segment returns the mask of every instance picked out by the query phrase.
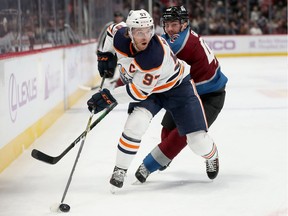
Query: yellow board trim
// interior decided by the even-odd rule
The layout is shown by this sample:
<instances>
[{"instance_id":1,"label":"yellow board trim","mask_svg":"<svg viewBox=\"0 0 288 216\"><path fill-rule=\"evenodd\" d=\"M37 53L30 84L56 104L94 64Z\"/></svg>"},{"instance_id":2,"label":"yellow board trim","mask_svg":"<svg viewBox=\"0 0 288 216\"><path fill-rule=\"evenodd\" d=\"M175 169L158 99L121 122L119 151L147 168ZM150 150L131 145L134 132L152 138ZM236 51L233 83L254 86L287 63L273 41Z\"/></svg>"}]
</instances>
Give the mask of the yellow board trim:
<instances>
[{"instance_id":1,"label":"yellow board trim","mask_svg":"<svg viewBox=\"0 0 288 216\"><path fill-rule=\"evenodd\" d=\"M64 112L64 102L61 102L54 108L41 118L35 123L20 134L0 149L0 173L10 165L16 158L22 154L25 149L26 149L39 137L61 116ZM69 96L67 100L67 109L73 106L83 95L87 93L87 91L79 89ZM95 79L99 81L99 78ZM93 82L89 82L90 84Z\"/></svg>"},{"instance_id":2,"label":"yellow board trim","mask_svg":"<svg viewBox=\"0 0 288 216\"><path fill-rule=\"evenodd\" d=\"M38 121L16 137L2 148L0 150L0 173L6 168L26 149L39 137L61 116L64 112L64 103L62 102L58 105L43 117L38 120Z\"/></svg>"}]
</instances>

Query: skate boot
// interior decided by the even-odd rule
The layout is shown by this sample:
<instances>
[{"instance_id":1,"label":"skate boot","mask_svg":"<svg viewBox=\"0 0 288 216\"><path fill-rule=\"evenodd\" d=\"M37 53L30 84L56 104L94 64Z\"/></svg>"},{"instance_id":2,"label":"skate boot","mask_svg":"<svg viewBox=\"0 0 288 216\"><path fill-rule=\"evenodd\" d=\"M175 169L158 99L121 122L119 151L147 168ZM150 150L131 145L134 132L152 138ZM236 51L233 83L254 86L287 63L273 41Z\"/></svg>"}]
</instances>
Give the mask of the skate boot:
<instances>
[{"instance_id":1,"label":"skate boot","mask_svg":"<svg viewBox=\"0 0 288 216\"><path fill-rule=\"evenodd\" d=\"M116 166L115 165L113 172L113 173L110 180L110 184L118 188L121 188L122 187L124 182L124 178L126 175L127 169L123 169L119 168Z\"/></svg>"},{"instance_id":2,"label":"skate boot","mask_svg":"<svg viewBox=\"0 0 288 216\"><path fill-rule=\"evenodd\" d=\"M210 179L215 179L217 177L219 170L219 160L217 156L215 159L210 160L206 160L206 171L207 175L209 178Z\"/></svg>"},{"instance_id":3,"label":"skate boot","mask_svg":"<svg viewBox=\"0 0 288 216\"><path fill-rule=\"evenodd\" d=\"M135 174L136 178L142 183L144 183L150 174L149 170L147 169L143 163L142 163L137 170Z\"/></svg>"}]
</instances>

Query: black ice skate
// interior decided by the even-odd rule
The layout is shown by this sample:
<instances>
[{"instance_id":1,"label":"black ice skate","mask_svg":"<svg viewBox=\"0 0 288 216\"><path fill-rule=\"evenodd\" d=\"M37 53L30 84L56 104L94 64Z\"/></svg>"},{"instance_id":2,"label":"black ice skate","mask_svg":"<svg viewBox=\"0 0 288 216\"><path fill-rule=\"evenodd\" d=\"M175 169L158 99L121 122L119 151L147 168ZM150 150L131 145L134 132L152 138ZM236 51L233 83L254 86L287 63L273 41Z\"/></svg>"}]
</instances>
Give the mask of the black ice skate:
<instances>
[{"instance_id":1,"label":"black ice skate","mask_svg":"<svg viewBox=\"0 0 288 216\"><path fill-rule=\"evenodd\" d=\"M119 167L115 166L113 172L113 173L110 180L110 184L118 188L121 188L122 187L124 182L124 178L126 175L127 170L125 169L117 168Z\"/></svg>"},{"instance_id":2,"label":"black ice skate","mask_svg":"<svg viewBox=\"0 0 288 216\"><path fill-rule=\"evenodd\" d=\"M139 182L140 181L142 183L144 183L150 174L149 170L147 169L143 163L142 163L137 170L135 174L135 175Z\"/></svg>"},{"instance_id":3,"label":"black ice skate","mask_svg":"<svg viewBox=\"0 0 288 216\"><path fill-rule=\"evenodd\" d=\"M206 172L209 178L211 179L215 179L217 177L219 170L219 161L217 156L215 159L210 160L206 160Z\"/></svg>"}]
</instances>

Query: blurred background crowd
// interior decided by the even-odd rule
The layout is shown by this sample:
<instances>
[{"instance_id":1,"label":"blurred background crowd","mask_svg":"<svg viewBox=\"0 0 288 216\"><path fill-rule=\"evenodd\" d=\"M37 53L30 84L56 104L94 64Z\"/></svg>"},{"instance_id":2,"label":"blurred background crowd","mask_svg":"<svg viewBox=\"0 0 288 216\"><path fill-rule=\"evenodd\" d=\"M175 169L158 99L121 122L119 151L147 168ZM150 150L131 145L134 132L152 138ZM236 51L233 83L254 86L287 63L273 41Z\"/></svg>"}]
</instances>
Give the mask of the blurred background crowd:
<instances>
[{"instance_id":1,"label":"blurred background crowd","mask_svg":"<svg viewBox=\"0 0 288 216\"><path fill-rule=\"evenodd\" d=\"M156 34L163 34L160 20L162 12L167 7L175 5L184 5L189 12L191 28L201 35L236 35L287 34L287 0L174 0L65 0L0 0L0 55L9 53L41 49L51 47L75 44L85 43L97 40L104 26L110 21L119 22L115 19L125 20L128 13L131 9L138 9L143 8L151 13L155 22Z\"/></svg>"}]
</instances>

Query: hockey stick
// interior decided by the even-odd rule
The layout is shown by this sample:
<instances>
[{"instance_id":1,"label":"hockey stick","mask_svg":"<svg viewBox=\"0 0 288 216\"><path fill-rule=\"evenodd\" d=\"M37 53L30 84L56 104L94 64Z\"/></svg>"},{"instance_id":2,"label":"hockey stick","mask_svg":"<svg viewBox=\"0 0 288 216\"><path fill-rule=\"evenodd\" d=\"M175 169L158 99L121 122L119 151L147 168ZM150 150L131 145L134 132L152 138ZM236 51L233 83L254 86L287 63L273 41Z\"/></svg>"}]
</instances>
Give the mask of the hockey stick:
<instances>
[{"instance_id":1,"label":"hockey stick","mask_svg":"<svg viewBox=\"0 0 288 216\"><path fill-rule=\"evenodd\" d=\"M78 142L86 136L86 132L87 134L86 130L72 142L59 156L55 156L55 157L48 155L36 149L33 149L31 153L31 156L36 159L47 163L50 164L55 164L65 156ZM117 104L112 104L106 109L104 111L100 117L93 122L90 126L89 131L93 129L111 110L118 104L116 103ZM105 80L105 74L102 79L100 87L102 88ZM91 117L90 124L92 119Z\"/></svg>"},{"instance_id":2,"label":"hockey stick","mask_svg":"<svg viewBox=\"0 0 288 216\"><path fill-rule=\"evenodd\" d=\"M59 156L51 156L44 153L36 149L33 149L31 153L31 156L36 159L46 163L54 165L55 164L65 156L79 141L85 137L87 132L86 133L86 130L74 140ZM103 113L91 124L88 132L94 128L108 113L114 109L117 104L118 103L114 103L109 106L109 107L105 109Z\"/></svg>"},{"instance_id":3,"label":"hockey stick","mask_svg":"<svg viewBox=\"0 0 288 216\"><path fill-rule=\"evenodd\" d=\"M67 204L65 204L63 203L67 193L72 180L73 175L79 158L85 142L87 133L89 132L90 128L91 121L94 114L94 110L92 110L91 114L86 127L85 131L82 133L84 133L81 144L80 146L75 160L71 171L65 188L64 192L62 196L61 203L59 207L60 210L64 212L67 212L67 209L69 212L70 206Z\"/></svg>"}]
</instances>

